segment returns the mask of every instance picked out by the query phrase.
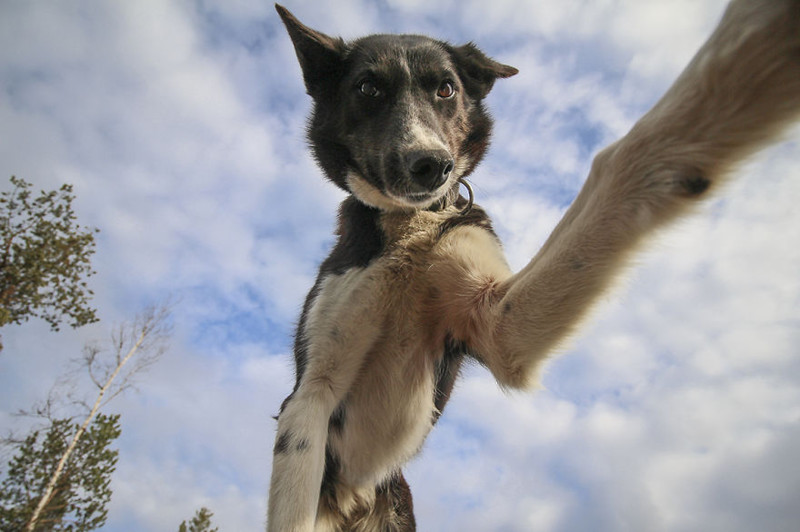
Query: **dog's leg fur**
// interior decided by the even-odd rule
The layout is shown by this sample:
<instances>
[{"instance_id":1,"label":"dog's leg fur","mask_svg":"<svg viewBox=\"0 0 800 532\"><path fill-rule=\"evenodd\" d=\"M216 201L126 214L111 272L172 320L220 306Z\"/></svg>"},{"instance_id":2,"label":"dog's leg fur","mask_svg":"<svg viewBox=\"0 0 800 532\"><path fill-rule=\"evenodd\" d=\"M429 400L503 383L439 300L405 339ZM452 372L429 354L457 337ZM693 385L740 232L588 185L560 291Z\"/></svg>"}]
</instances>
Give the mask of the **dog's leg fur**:
<instances>
[{"instance_id":1,"label":"dog's leg fur","mask_svg":"<svg viewBox=\"0 0 800 532\"><path fill-rule=\"evenodd\" d=\"M273 454L273 471L269 501L269 530L279 532L307 531L314 530L321 485L325 466L325 452L329 418L352 384L365 356L381 331L380 302L384 295L376 279L362 273L362 269L354 268L341 275L332 274L321 281L317 291L324 295L313 300L306 318L308 361L298 386L284 407L279 417L276 442Z\"/></svg>"},{"instance_id":2,"label":"dog's leg fur","mask_svg":"<svg viewBox=\"0 0 800 532\"><path fill-rule=\"evenodd\" d=\"M608 287L630 253L645 236L680 215L740 161L777 136L800 112L800 3L796 0L736 0L730 5L717 29L663 98L632 129L629 134L597 155L584 187L541 250L523 270L498 285L491 305L483 306L480 328L474 329L475 318L460 323L470 323L472 330L461 331L500 383L511 388L534 384L542 361L563 338L573 330L598 296Z\"/></svg>"}]
</instances>

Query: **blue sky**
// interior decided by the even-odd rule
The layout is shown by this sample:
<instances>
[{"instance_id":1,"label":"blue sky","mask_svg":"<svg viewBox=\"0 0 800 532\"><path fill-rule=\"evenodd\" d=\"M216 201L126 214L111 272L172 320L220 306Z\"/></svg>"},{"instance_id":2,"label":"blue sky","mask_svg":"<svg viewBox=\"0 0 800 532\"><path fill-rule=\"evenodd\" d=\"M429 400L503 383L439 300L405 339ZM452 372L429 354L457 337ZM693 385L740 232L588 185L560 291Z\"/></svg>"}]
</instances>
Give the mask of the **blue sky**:
<instances>
[{"instance_id":1,"label":"blue sky","mask_svg":"<svg viewBox=\"0 0 800 532\"><path fill-rule=\"evenodd\" d=\"M143 306L173 296L175 331L168 354L140 381L139 390L117 399L108 409L122 414L121 452L106 531L174 530L203 504L211 508L222 531L263 529L275 413L292 385L291 335L301 303L329 246L340 192L323 180L306 150L303 130L309 106L291 45L270 3L246 1L74 2L47 3L9 0L0 5L0 182L14 174L47 189L73 183L81 223L100 228L92 285L102 324L54 334L38 321L2 330L5 348L0 356L0 429L20 426L11 413L41 399L86 341L104 338L113 322L130 318ZM408 468L420 531L794 531L799 520L800 466L800 248L800 135L797 130L744 166L729 185L694 216L665 232L639 256L623 283L600 304L582 331L548 366L541 391L504 395L484 370L470 367L420 456ZM712 29L724 6L719 0L608 1L550 0L445 1L393 0L286 3L299 18L316 29L350 38L373 32L427 33L458 43L473 40L497 60L520 68L520 75L497 83L487 102L497 120L493 146L472 179L478 201L492 214L512 265L520 269L542 243L580 187L595 151L622 135L660 95Z\"/></svg>"}]
</instances>

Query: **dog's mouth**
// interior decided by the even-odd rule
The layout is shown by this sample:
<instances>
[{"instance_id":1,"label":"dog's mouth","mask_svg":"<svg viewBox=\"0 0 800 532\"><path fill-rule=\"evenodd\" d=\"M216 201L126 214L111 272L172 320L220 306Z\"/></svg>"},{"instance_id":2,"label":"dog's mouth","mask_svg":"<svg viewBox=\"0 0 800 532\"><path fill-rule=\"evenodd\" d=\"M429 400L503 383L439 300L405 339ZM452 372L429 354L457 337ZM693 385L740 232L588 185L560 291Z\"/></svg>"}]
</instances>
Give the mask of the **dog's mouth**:
<instances>
[{"instance_id":1,"label":"dog's mouth","mask_svg":"<svg viewBox=\"0 0 800 532\"><path fill-rule=\"evenodd\" d=\"M427 191L412 190L406 185L387 186L380 180L367 179L362 172L352 169L347 172L346 183L351 193L363 203L385 211L406 210L419 210L426 209L440 202L452 187L455 182L452 175L445 182L435 189ZM381 185L376 185L373 181L378 181Z\"/></svg>"},{"instance_id":2,"label":"dog's mouth","mask_svg":"<svg viewBox=\"0 0 800 532\"><path fill-rule=\"evenodd\" d=\"M394 193L390 194L399 201L404 201L414 205L417 205L421 207L426 207L441 198L446 190L439 191L438 189L434 191L426 192L407 192L399 194Z\"/></svg>"},{"instance_id":3,"label":"dog's mouth","mask_svg":"<svg viewBox=\"0 0 800 532\"><path fill-rule=\"evenodd\" d=\"M385 210L412 209L427 209L441 202L458 180L458 175L461 170L448 151L441 150L416 150L400 154L396 152L390 156L373 161L366 161L366 169L351 158L345 181L349 189L363 203Z\"/></svg>"}]
</instances>

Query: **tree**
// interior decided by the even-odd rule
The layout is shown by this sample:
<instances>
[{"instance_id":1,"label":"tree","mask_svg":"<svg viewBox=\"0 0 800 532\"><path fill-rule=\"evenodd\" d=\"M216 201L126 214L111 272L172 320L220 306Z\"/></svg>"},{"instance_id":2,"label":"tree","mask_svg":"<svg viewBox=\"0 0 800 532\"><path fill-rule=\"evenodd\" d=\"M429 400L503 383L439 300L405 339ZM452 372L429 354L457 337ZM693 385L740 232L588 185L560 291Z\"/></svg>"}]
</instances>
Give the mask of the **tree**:
<instances>
[{"instance_id":1,"label":"tree","mask_svg":"<svg viewBox=\"0 0 800 532\"><path fill-rule=\"evenodd\" d=\"M94 530L104 525L107 515L106 507L111 497L110 480L117 463L118 451L108 448L120 434L119 415L99 414L85 432L64 464L53 490L53 494L41 510L34 531L85 531ZM52 421L46 433L38 430L29 435L20 445L17 452L9 463L7 475L0 487L0 531L24 530L31 519L50 479L50 473L54 471L79 426L68 419L57 419Z\"/></svg>"},{"instance_id":2,"label":"tree","mask_svg":"<svg viewBox=\"0 0 800 532\"><path fill-rule=\"evenodd\" d=\"M179 527L179 532L217 532L220 530L216 527L212 528L211 516L213 518L213 514L206 506L197 511L188 525L184 520Z\"/></svg>"},{"instance_id":3,"label":"tree","mask_svg":"<svg viewBox=\"0 0 800 532\"><path fill-rule=\"evenodd\" d=\"M57 191L41 192L37 198L32 195L30 183L12 176L10 180L14 189L0 194L0 294L0 327L7 324L19 324L33 317L39 317L48 322L53 330L58 330L62 320L69 319L71 326L76 327L97 321L96 312L88 303L93 294L85 280L96 272L91 269L90 259L94 251L96 230L78 226L72 206L74 198L71 185L64 184Z\"/></svg>"},{"instance_id":4,"label":"tree","mask_svg":"<svg viewBox=\"0 0 800 532\"><path fill-rule=\"evenodd\" d=\"M17 495L13 492L4 499L4 511L10 516L25 516L24 527L12 527L7 530L24 530L28 532L50 530L85 531L101 526L105 520L105 506L111 494L108 483L102 484L103 476L89 468L85 474L91 474L92 480L102 486L106 497L96 499L101 505L92 510L93 520L81 520L78 526L75 519L64 520L83 503L86 486L73 491L65 490L64 485L70 486L75 473L72 464L86 462L82 450L103 434L112 439L119 435L119 430L108 426L108 417L99 413L100 409L118 395L133 385L134 378L160 358L165 350L170 330L168 306L150 307L131 323L121 325L113 330L109 346L87 345L81 364L98 391L92 403L80 401L84 413L69 419L53 419L50 398L44 408L36 409L35 415L50 418L51 429L45 442L47 461L32 459L39 433L35 432L23 441L17 453L18 459L12 460L6 481L12 477L11 470L17 471L13 478L35 479L34 488L26 488ZM91 430L99 422L106 432L96 433ZM101 471L106 475L113 473L113 463ZM94 448L100 458L102 449ZM79 424L74 419L83 419ZM115 424L119 417L113 417Z\"/></svg>"}]
</instances>

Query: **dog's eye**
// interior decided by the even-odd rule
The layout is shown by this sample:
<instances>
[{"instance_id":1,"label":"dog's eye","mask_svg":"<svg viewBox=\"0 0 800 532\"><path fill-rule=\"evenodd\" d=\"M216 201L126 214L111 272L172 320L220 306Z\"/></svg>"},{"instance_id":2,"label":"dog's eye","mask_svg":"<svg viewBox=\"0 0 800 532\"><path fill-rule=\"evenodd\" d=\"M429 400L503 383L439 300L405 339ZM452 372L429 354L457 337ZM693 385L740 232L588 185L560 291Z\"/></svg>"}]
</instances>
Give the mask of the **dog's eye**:
<instances>
[{"instance_id":1,"label":"dog's eye","mask_svg":"<svg viewBox=\"0 0 800 532\"><path fill-rule=\"evenodd\" d=\"M365 96L373 98L378 97L381 93L376 84L372 80L367 79L360 82L358 86L359 92Z\"/></svg>"},{"instance_id":2,"label":"dog's eye","mask_svg":"<svg viewBox=\"0 0 800 532\"><path fill-rule=\"evenodd\" d=\"M448 81L444 81L440 86L437 92L437 96L441 98L446 99L453 97L455 93L455 88L452 82Z\"/></svg>"}]
</instances>

